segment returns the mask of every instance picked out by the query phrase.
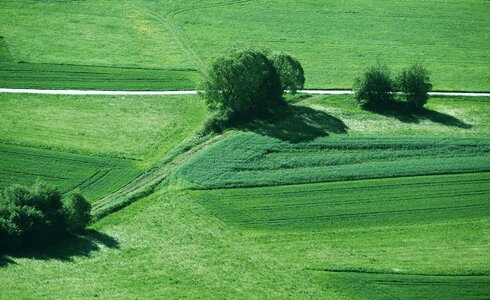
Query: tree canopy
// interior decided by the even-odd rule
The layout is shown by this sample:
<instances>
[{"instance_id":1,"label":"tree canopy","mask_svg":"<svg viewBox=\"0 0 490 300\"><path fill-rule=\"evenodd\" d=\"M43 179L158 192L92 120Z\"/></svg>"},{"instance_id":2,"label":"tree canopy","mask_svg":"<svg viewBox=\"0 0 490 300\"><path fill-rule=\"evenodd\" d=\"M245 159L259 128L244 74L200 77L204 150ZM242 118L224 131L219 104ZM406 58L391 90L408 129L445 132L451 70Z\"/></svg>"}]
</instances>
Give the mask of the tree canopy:
<instances>
[{"instance_id":1,"label":"tree canopy","mask_svg":"<svg viewBox=\"0 0 490 300\"><path fill-rule=\"evenodd\" d=\"M278 75L272 64L266 56L261 51L250 49L244 50L234 50L219 58L213 63L203 84L201 94L205 99L208 106L212 111L229 120L234 119L246 118L251 115L262 113L266 111L275 104L281 101L282 92Z\"/></svg>"},{"instance_id":2,"label":"tree canopy","mask_svg":"<svg viewBox=\"0 0 490 300\"><path fill-rule=\"evenodd\" d=\"M290 91L294 94L299 90L303 89L305 81L304 71L300 62L295 58L288 54L284 52L273 52L269 57L275 69L279 76L280 81L282 90L286 90Z\"/></svg>"}]
</instances>

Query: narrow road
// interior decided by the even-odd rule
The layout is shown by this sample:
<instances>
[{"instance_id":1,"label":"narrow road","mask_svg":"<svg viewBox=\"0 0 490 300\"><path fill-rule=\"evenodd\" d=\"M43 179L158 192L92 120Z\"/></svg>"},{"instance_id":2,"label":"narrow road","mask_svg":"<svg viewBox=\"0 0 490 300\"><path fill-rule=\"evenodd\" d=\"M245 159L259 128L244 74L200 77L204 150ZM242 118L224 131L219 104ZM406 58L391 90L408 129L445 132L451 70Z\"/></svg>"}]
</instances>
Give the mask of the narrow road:
<instances>
[{"instance_id":1,"label":"narrow road","mask_svg":"<svg viewBox=\"0 0 490 300\"><path fill-rule=\"evenodd\" d=\"M198 93L198 90L176 91L108 91L86 90L55 90L33 89L20 89L0 88L0 93L17 93L38 94L61 95L193 95ZM474 92L431 92L428 94L435 96L456 96L479 97L490 97L490 93ZM300 90L299 93L318 95L336 95L353 94L352 90Z\"/></svg>"}]
</instances>

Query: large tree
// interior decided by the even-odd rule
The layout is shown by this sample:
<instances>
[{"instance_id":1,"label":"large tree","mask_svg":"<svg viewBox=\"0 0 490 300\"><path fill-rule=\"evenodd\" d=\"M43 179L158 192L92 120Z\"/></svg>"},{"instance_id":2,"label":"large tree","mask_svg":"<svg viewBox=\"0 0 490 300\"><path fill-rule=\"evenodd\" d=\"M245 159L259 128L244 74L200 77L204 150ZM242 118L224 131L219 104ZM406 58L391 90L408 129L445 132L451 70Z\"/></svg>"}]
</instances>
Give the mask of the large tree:
<instances>
[{"instance_id":1,"label":"large tree","mask_svg":"<svg viewBox=\"0 0 490 300\"><path fill-rule=\"evenodd\" d=\"M205 99L208 106L215 114L215 118L225 122L233 121L248 118L265 112L282 101L282 90L279 77L272 63L262 51L252 49L240 50L234 49L225 55L217 59L212 65L202 85L202 90L201 94Z\"/></svg>"}]
</instances>

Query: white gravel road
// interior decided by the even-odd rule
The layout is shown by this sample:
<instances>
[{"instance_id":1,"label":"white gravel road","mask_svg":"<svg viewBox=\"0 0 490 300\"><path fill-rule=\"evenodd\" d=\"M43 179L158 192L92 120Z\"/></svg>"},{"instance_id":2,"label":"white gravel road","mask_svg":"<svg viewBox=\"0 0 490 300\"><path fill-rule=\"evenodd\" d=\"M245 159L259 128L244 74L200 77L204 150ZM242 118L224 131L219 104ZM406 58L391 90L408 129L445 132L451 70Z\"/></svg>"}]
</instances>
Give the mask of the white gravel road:
<instances>
[{"instance_id":1,"label":"white gravel road","mask_svg":"<svg viewBox=\"0 0 490 300\"><path fill-rule=\"evenodd\" d=\"M16 93L39 94L62 95L190 95L197 94L198 90L176 91L107 91L85 90L55 90L33 89L20 89L0 88L0 93ZM430 95L455 96L482 97L490 97L490 93L466 92L431 92ZM299 93L326 95L334 95L353 94L353 92L349 90L300 90Z\"/></svg>"}]
</instances>

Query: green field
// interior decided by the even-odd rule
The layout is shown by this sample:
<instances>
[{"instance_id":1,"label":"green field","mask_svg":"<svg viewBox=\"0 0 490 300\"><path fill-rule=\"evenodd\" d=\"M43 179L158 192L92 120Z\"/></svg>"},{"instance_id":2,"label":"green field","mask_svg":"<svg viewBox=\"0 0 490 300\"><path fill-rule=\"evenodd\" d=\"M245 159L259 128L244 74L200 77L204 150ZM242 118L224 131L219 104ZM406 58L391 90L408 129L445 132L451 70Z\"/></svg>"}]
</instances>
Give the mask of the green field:
<instances>
[{"instance_id":1,"label":"green field","mask_svg":"<svg viewBox=\"0 0 490 300\"><path fill-rule=\"evenodd\" d=\"M357 107L351 96L319 96L302 100L292 107L292 112L273 120L257 121L240 129L244 131L216 144L192 158L178 173L179 183L187 187L208 189L212 188L305 183L355 179L472 172L490 170L490 141L489 130L490 118L487 99L463 98L433 98L427 109L419 114L409 115L380 115L363 111Z\"/></svg>"},{"instance_id":2,"label":"green field","mask_svg":"<svg viewBox=\"0 0 490 300\"><path fill-rule=\"evenodd\" d=\"M325 285L343 292L353 298L415 298L422 293L429 293L439 298L454 299L459 295L469 299L478 299L487 296L490 283L490 265L488 259L489 236L484 233L490 222L490 175L486 173L474 174L431 176L384 179L261 188L233 189L190 192L193 198L221 220L232 225L263 251L309 273L313 273L323 279Z\"/></svg>"},{"instance_id":3,"label":"green field","mask_svg":"<svg viewBox=\"0 0 490 300\"><path fill-rule=\"evenodd\" d=\"M38 149L29 147L15 146L0 143L0 159L2 163L0 167L0 190L15 184L31 185L38 178L58 186L62 192L67 192L78 188L90 201L94 201L114 191L127 183L141 172L134 161L100 156L74 154L65 152Z\"/></svg>"},{"instance_id":4,"label":"green field","mask_svg":"<svg viewBox=\"0 0 490 300\"><path fill-rule=\"evenodd\" d=\"M0 142L5 143L94 155L115 157L135 160L140 166L148 167L181 142L198 131L207 114L203 101L196 96L73 96L10 94L0 94Z\"/></svg>"},{"instance_id":5,"label":"green field","mask_svg":"<svg viewBox=\"0 0 490 300\"><path fill-rule=\"evenodd\" d=\"M3 162L0 166L0 189L15 183L30 185L38 178L59 186L62 192L68 192L78 187L92 202L108 195L129 182L150 166L160 160L175 147L192 137L199 129L206 115L203 102L195 96L146 97L134 96L130 97L98 96L66 96L10 94L0 94L0 158Z\"/></svg>"},{"instance_id":6,"label":"green field","mask_svg":"<svg viewBox=\"0 0 490 300\"><path fill-rule=\"evenodd\" d=\"M44 247L0 253L0 299L443 299L490 299L490 97L431 97L427 105L419 111L388 110L371 112L360 109L352 95L285 95L287 106L275 111L274 115L236 124L222 133L202 133L209 114L203 99L196 95L152 96L0 94L0 191L13 184L31 185L39 178L58 187L63 194L79 188L92 204L93 222L86 231ZM0 88L127 90L196 90L211 61L234 46L286 51L299 59L306 72L306 88L351 89L355 76L378 60L387 63L396 72L417 61L428 67L435 90L490 92L489 3L481 0L343 1L205 0L201 1L99 0L57 1L1 0L0 11Z\"/></svg>"},{"instance_id":7,"label":"green field","mask_svg":"<svg viewBox=\"0 0 490 300\"><path fill-rule=\"evenodd\" d=\"M180 89L195 85L196 76L214 57L234 46L256 46L287 51L299 58L305 69L308 88L351 88L354 77L367 66L382 59L397 71L416 61L424 61L431 71L435 90L490 91L488 41L489 29L487 16L488 4L480 0L434 1L383 1L378 3L355 0L343 1L302 1L300 6L294 1L222 1L216 0L196 1L119 1L117 5L108 0L66 1L1 1L0 8L0 35L5 46L0 46L0 61L25 62L29 64L8 64L1 67L12 71L1 71L0 87L50 87L55 88L78 87L100 89L117 89L125 86L129 89ZM48 82L50 78L61 78L59 83ZM93 80L87 78L82 72L88 72Z\"/></svg>"},{"instance_id":8,"label":"green field","mask_svg":"<svg viewBox=\"0 0 490 300\"><path fill-rule=\"evenodd\" d=\"M37 177L59 185L63 193L78 187L93 202L97 215L101 209L112 213L97 222L83 235L39 251L26 251L0 256L0 290L3 298L157 298L163 295L172 298L248 298L264 295L268 298L390 299L441 298L486 299L490 285L489 240L490 148L488 102L486 98L433 98L427 109L417 114L401 115L393 113L375 114L359 110L350 96L287 97L295 104L274 119L253 121L215 138L192 139L207 116L203 102L196 96L165 96L161 97L1 95L0 146L0 185L4 187L14 183L31 184ZM120 186L139 197L119 195ZM147 197L146 182L156 194Z\"/></svg>"}]
</instances>

